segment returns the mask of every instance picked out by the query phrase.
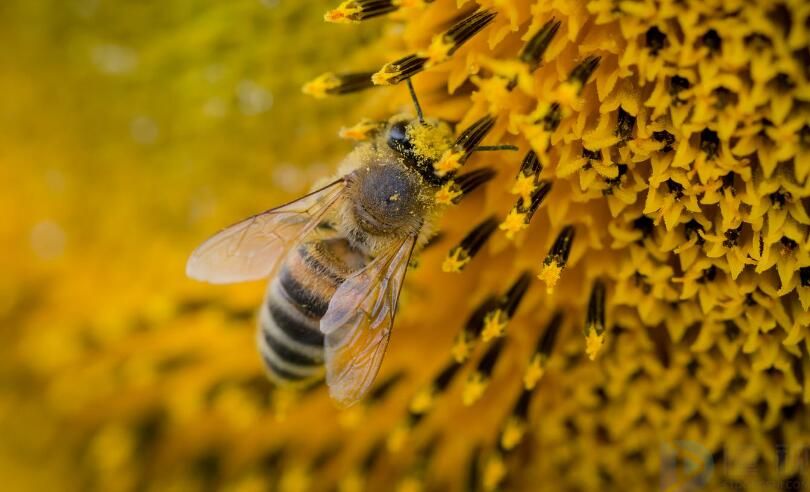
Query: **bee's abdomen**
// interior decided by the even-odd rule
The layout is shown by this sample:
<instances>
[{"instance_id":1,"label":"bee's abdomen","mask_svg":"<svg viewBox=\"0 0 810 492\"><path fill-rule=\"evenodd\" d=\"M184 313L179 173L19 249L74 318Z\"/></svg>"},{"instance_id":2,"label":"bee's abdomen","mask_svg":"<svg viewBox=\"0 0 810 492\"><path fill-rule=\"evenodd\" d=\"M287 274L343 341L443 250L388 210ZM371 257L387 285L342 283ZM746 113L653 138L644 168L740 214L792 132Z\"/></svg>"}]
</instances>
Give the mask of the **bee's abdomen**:
<instances>
[{"instance_id":1,"label":"bee's abdomen","mask_svg":"<svg viewBox=\"0 0 810 492\"><path fill-rule=\"evenodd\" d=\"M329 302L335 291L345 278L345 271L336 259L326 254L322 243L306 243L289 253L275 278L271 281L261 314L258 343L263 359L271 378L281 383L305 382L320 378L323 372L323 355L324 337L320 330L319 322L328 309Z\"/></svg>"}]
</instances>

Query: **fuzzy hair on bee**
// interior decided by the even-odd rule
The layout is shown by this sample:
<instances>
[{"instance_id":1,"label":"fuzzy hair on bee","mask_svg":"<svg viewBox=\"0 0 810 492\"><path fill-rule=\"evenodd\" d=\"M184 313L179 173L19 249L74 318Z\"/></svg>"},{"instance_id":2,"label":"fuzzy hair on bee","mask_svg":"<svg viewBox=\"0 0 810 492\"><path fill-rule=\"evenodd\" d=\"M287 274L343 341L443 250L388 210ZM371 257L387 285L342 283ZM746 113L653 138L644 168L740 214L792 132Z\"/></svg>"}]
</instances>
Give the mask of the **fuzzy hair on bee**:
<instances>
[{"instance_id":1,"label":"fuzzy hair on bee","mask_svg":"<svg viewBox=\"0 0 810 492\"><path fill-rule=\"evenodd\" d=\"M391 118L382 131L369 141L360 143L343 161L339 174L345 177L347 200L343 203L336 226L346 237L351 239L356 248L372 256L379 253L392 240L416 234L414 253L418 252L435 233L435 225L441 208L434 196L442 183L433 174L432 162L452 145L452 131L446 123L433 120L423 122L405 115L398 115Z\"/></svg>"}]
</instances>

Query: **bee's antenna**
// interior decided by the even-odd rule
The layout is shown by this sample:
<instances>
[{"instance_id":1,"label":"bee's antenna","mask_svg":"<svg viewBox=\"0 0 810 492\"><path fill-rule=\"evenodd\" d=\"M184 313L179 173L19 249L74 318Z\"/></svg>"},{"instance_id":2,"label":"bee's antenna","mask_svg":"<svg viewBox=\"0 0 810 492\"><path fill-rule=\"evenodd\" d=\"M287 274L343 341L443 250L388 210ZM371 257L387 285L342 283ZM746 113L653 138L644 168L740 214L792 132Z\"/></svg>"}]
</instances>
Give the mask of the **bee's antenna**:
<instances>
[{"instance_id":1,"label":"bee's antenna","mask_svg":"<svg viewBox=\"0 0 810 492\"><path fill-rule=\"evenodd\" d=\"M423 113L415 92L412 82L410 77L406 79L406 80L410 93L413 102L417 113L418 118L420 123L425 124Z\"/></svg>"},{"instance_id":2,"label":"bee's antenna","mask_svg":"<svg viewBox=\"0 0 810 492\"><path fill-rule=\"evenodd\" d=\"M475 147L472 152L485 151L499 151L503 150L516 151L520 149L517 146L508 144L504 144L502 145L480 146Z\"/></svg>"}]
</instances>

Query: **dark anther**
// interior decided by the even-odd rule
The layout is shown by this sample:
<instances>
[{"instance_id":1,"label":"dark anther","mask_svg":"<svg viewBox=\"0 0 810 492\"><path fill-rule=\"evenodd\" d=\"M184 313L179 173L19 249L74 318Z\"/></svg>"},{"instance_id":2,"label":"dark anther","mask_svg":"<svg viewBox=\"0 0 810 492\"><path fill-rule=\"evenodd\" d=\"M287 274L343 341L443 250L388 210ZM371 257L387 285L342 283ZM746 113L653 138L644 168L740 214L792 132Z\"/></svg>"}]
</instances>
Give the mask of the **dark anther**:
<instances>
[{"instance_id":1,"label":"dark anther","mask_svg":"<svg viewBox=\"0 0 810 492\"><path fill-rule=\"evenodd\" d=\"M724 247L729 248L737 246L741 235L742 231L743 224L740 224L737 228L729 229L724 232L725 239L723 243Z\"/></svg>"},{"instance_id":2,"label":"dark anther","mask_svg":"<svg viewBox=\"0 0 810 492\"><path fill-rule=\"evenodd\" d=\"M740 330L734 321L730 320L726 320L724 323L725 327L725 334L727 338L731 341L735 341L740 334Z\"/></svg>"},{"instance_id":3,"label":"dark anther","mask_svg":"<svg viewBox=\"0 0 810 492\"><path fill-rule=\"evenodd\" d=\"M458 176L454 180L456 185L461 193L454 201L456 203L473 191L493 178L497 174L492 168L480 168Z\"/></svg>"},{"instance_id":4,"label":"dark anther","mask_svg":"<svg viewBox=\"0 0 810 492\"><path fill-rule=\"evenodd\" d=\"M629 169L627 165L619 163L621 164L617 164L617 168L618 172L616 178L607 178L604 180L608 187L607 189L603 190L603 194L607 196L612 194L615 187L620 186L622 182L622 178L626 175Z\"/></svg>"},{"instance_id":5,"label":"dark anther","mask_svg":"<svg viewBox=\"0 0 810 492\"><path fill-rule=\"evenodd\" d=\"M563 315L561 311L556 311L546 327L542 335L538 340L537 345L536 352L548 358L553 350L556 340L558 334L562 325L563 319Z\"/></svg>"},{"instance_id":6,"label":"dark anther","mask_svg":"<svg viewBox=\"0 0 810 492\"><path fill-rule=\"evenodd\" d=\"M562 117L561 109L559 103L554 103L549 109L548 111L537 123L543 122L543 127L545 131L552 132L557 129L561 121Z\"/></svg>"},{"instance_id":7,"label":"dark anther","mask_svg":"<svg viewBox=\"0 0 810 492\"><path fill-rule=\"evenodd\" d=\"M496 296L492 295L488 297L480 304L476 308L466 321L464 329L467 339L473 339L478 337L483 329L484 325L484 321L487 314L493 311L499 307L500 302Z\"/></svg>"},{"instance_id":8,"label":"dark anther","mask_svg":"<svg viewBox=\"0 0 810 492\"><path fill-rule=\"evenodd\" d=\"M714 158L718 153L720 146L720 142L716 132L705 127L700 134L700 147L702 151L706 153L709 159Z\"/></svg>"},{"instance_id":9,"label":"dark anther","mask_svg":"<svg viewBox=\"0 0 810 492\"><path fill-rule=\"evenodd\" d=\"M715 99L715 108L722 109L730 105L736 105L738 101L738 97L736 93L725 87L721 86L714 89L712 93Z\"/></svg>"},{"instance_id":10,"label":"dark anther","mask_svg":"<svg viewBox=\"0 0 810 492\"><path fill-rule=\"evenodd\" d=\"M562 268L565 266L570 253L575 234L575 230L573 226L569 225L563 228L556 238L545 259L544 260L544 265L550 265L553 261L558 267Z\"/></svg>"},{"instance_id":11,"label":"dark anther","mask_svg":"<svg viewBox=\"0 0 810 492\"><path fill-rule=\"evenodd\" d=\"M533 215L539 207L546 196L551 189L552 185L550 181L543 180L538 183L538 185L532 193L530 197L531 199L528 205L524 203L523 197L518 198L515 209L516 208L518 212L525 214L525 220L527 224L530 221Z\"/></svg>"},{"instance_id":12,"label":"dark anther","mask_svg":"<svg viewBox=\"0 0 810 492\"><path fill-rule=\"evenodd\" d=\"M788 201L790 201L792 196L791 196L790 192L784 191L781 189L776 192L770 194L769 197L772 204L776 209L780 209L784 207Z\"/></svg>"},{"instance_id":13,"label":"dark anther","mask_svg":"<svg viewBox=\"0 0 810 492\"><path fill-rule=\"evenodd\" d=\"M810 287L810 266L809 266L799 268L800 283L802 287Z\"/></svg>"},{"instance_id":14,"label":"dark anther","mask_svg":"<svg viewBox=\"0 0 810 492\"><path fill-rule=\"evenodd\" d=\"M479 10L453 25L445 32L444 37L452 43L452 47L447 53L448 56L452 54L468 40L486 27L496 16L496 12L489 10Z\"/></svg>"},{"instance_id":15,"label":"dark anther","mask_svg":"<svg viewBox=\"0 0 810 492\"><path fill-rule=\"evenodd\" d=\"M443 370L433 379L433 386L437 392L441 392L448 387L461 367L463 366L454 361L447 364Z\"/></svg>"},{"instance_id":16,"label":"dark anther","mask_svg":"<svg viewBox=\"0 0 810 492\"><path fill-rule=\"evenodd\" d=\"M702 225L694 219L692 219L685 224L684 232L687 240L691 240L693 236L696 236L696 241L698 245L702 245L706 240L698 233L705 231Z\"/></svg>"},{"instance_id":17,"label":"dark anther","mask_svg":"<svg viewBox=\"0 0 810 492\"><path fill-rule=\"evenodd\" d=\"M705 32L701 38L701 43L708 48L710 52L715 53L719 53L722 49L722 40L719 35L715 29L710 29Z\"/></svg>"},{"instance_id":18,"label":"dark anther","mask_svg":"<svg viewBox=\"0 0 810 492\"><path fill-rule=\"evenodd\" d=\"M533 176L537 177L542 171L543 167L534 151L530 150L523 159L520 170L520 174L527 177L529 176Z\"/></svg>"},{"instance_id":19,"label":"dark anther","mask_svg":"<svg viewBox=\"0 0 810 492\"><path fill-rule=\"evenodd\" d=\"M369 401L378 401L382 399L402 380L404 376L404 372L397 372L378 383L370 392L368 398Z\"/></svg>"},{"instance_id":20,"label":"dark anther","mask_svg":"<svg viewBox=\"0 0 810 492\"><path fill-rule=\"evenodd\" d=\"M791 79L789 75L783 72L781 72L772 78L770 82L775 87L777 91L782 92L787 92L795 88L796 86L795 82Z\"/></svg>"},{"instance_id":21,"label":"dark anther","mask_svg":"<svg viewBox=\"0 0 810 492\"><path fill-rule=\"evenodd\" d=\"M798 243L794 240L788 237L784 236L780 239L781 243L786 250L791 251L795 250L798 246Z\"/></svg>"},{"instance_id":22,"label":"dark anther","mask_svg":"<svg viewBox=\"0 0 810 492\"><path fill-rule=\"evenodd\" d=\"M559 28L561 23L553 18L548 21L543 26L526 44L522 49L518 58L529 66L530 71L534 71L539 65L542 59L543 54L550 44Z\"/></svg>"},{"instance_id":23,"label":"dark anther","mask_svg":"<svg viewBox=\"0 0 810 492\"><path fill-rule=\"evenodd\" d=\"M711 266L707 268L702 270L701 276L698 280L698 283L704 284L715 280L717 273L717 269L715 265L711 265Z\"/></svg>"},{"instance_id":24,"label":"dark anther","mask_svg":"<svg viewBox=\"0 0 810 492\"><path fill-rule=\"evenodd\" d=\"M642 231L642 237L645 238L649 237L652 233L654 228L654 221L652 218L642 215L633 221L633 227L637 230Z\"/></svg>"},{"instance_id":25,"label":"dark anther","mask_svg":"<svg viewBox=\"0 0 810 492\"><path fill-rule=\"evenodd\" d=\"M615 134L623 140L627 140L632 138L632 134L636 121L636 117L627 112L620 106L618 110L617 126Z\"/></svg>"},{"instance_id":26,"label":"dark anther","mask_svg":"<svg viewBox=\"0 0 810 492\"><path fill-rule=\"evenodd\" d=\"M500 307L506 315L507 317L512 318L529 287L531 282L532 275L527 272L523 272L506 293L502 299Z\"/></svg>"},{"instance_id":27,"label":"dark anther","mask_svg":"<svg viewBox=\"0 0 810 492\"><path fill-rule=\"evenodd\" d=\"M582 156L588 159L589 160L602 161L602 156L601 151L592 151L587 149L583 147L582 152Z\"/></svg>"},{"instance_id":28,"label":"dark anther","mask_svg":"<svg viewBox=\"0 0 810 492\"><path fill-rule=\"evenodd\" d=\"M605 287L601 280L596 280L593 285L590 296L588 305L586 321L586 336L592 329L598 335L605 331Z\"/></svg>"},{"instance_id":29,"label":"dark anther","mask_svg":"<svg viewBox=\"0 0 810 492\"><path fill-rule=\"evenodd\" d=\"M647 30L645 37L646 37L646 45L653 56L657 55L660 50L667 46L668 43L666 34L661 31L656 25Z\"/></svg>"},{"instance_id":30,"label":"dark anther","mask_svg":"<svg viewBox=\"0 0 810 492\"><path fill-rule=\"evenodd\" d=\"M397 84L402 81L410 78L423 70L428 58L414 54L410 54L390 63L385 66L386 73L394 74L386 81L391 84Z\"/></svg>"},{"instance_id":31,"label":"dark anther","mask_svg":"<svg viewBox=\"0 0 810 492\"><path fill-rule=\"evenodd\" d=\"M683 91L689 89L691 85L688 79L681 76L675 75L670 78L670 82L669 93L676 102L680 101L679 94Z\"/></svg>"},{"instance_id":32,"label":"dark anther","mask_svg":"<svg viewBox=\"0 0 810 492\"><path fill-rule=\"evenodd\" d=\"M675 142L675 138L673 134L665 130L657 131L652 133L652 136L655 141L666 143L660 151L665 153L673 150L672 144Z\"/></svg>"},{"instance_id":33,"label":"dark anther","mask_svg":"<svg viewBox=\"0 0 810 492\"><path fill-rule=\"evenodd\" d=\"M675 195L676 201L683 197L684 193L684 186L676 182L670 178L665 181L669 192Z\"/></svg>"},{"instance_id":34,"label":"dark anther","mask_svg":"<svg viewBox=\"0 0 810 492\"><path fill-rule=\"evenodd\" d=\"M806 124L798 131L799 137L799 142L801 146L806 148L810 147L810 125Z\"/></svg>"},{"instance_id":35,"label":"dark anther","mask_svg":"<svg viewBox=\"0 0 810 492\"><path fill-rule=\"evenodd\" d=\"M589 56L573 69L569 75L568 81L576 81L584 86L594 71L598 68L601 58L598 56Z\"/></svg>"},{"instance_id":36,"label":"dark anther","mask_svg":"<svg viewBox=\"0 0 810 492\"><path fill-rule=\"evenodd\" d=\"M767 14L768 18L775 24L780 27L785 38L789 36L792 26L792 17L791 12L787 6L783 3L779 3L771 10Z\"/></svg>"},{"instance_id":37,"label":"dark anther","mask_svg":"<svg viewBox=\"0 0 810 492\"><path fill-rule=\"evenodd\" d=\"M488 115L476 121L462 132L457 139L454 145L455 149L464 151L467 156L473 151L494 126L495 120L492 116Z\"/></svg>"},{"instance_id":38,"label":"dark anther","mask_svg":"<svg viewBox=\"0 0 810 492\"><path fill-rule=\"evenodd\" d=\"M761 51L765 49L771 48L773 45L772 41L769 37L764 34L755 32L744 37L744 41L745 45L750 49Z\"/></svg>"},{"instance_id":39,"label":"dark anther","mask_svg":"<svg viewBox=\"0 0 810 492\"><path fill-rule=\"evenodd\" d=\"M493 232L497 229L499 223L494 217L490 217L479 224L469 233L464 237L460 243L460 248L465 251L470 258L474 257L491 236Z\"/></svg>"},{"instance_id":40,"label":"dark anther","mask_svg":"<svg viewBox=\"0 0 810 492\"><path fill-rule=\"evenodd\" d=\"M492 343L482 357L477 366L477 371L486 377L490 376L494 367L503 348L505 338L501 337Z\"/></svg>"}]
</instances>

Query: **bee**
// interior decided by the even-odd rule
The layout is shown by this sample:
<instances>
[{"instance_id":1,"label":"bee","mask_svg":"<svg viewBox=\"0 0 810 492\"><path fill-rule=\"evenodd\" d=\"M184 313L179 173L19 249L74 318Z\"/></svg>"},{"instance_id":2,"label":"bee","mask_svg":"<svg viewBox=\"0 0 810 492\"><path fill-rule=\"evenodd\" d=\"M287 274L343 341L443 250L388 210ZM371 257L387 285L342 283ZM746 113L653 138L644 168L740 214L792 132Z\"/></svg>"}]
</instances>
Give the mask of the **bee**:
<instances>
[{"instance_id":1,"label":"bee","mask_svg":"<svg viewBox=\"0 0 810 492\"><path fill-rule=\"evenodd\" d=\"M186 270L190 278L218 284L270 279L259 317L257 344L269 377L277 384L308 384L325 377L332 399L349 406L363 397L375 379L389 341L400 291L411 256L420 251L431 237L440 207L434 196L450 176L437 176L433 163L454 144L451 126L436 119L425 120L409 81L418 117L394 116L370 140L359 143L342 162L340 177L304 197L258 214L222 230L199 246L190 256Z\"/></svg>"}]
</instances>

